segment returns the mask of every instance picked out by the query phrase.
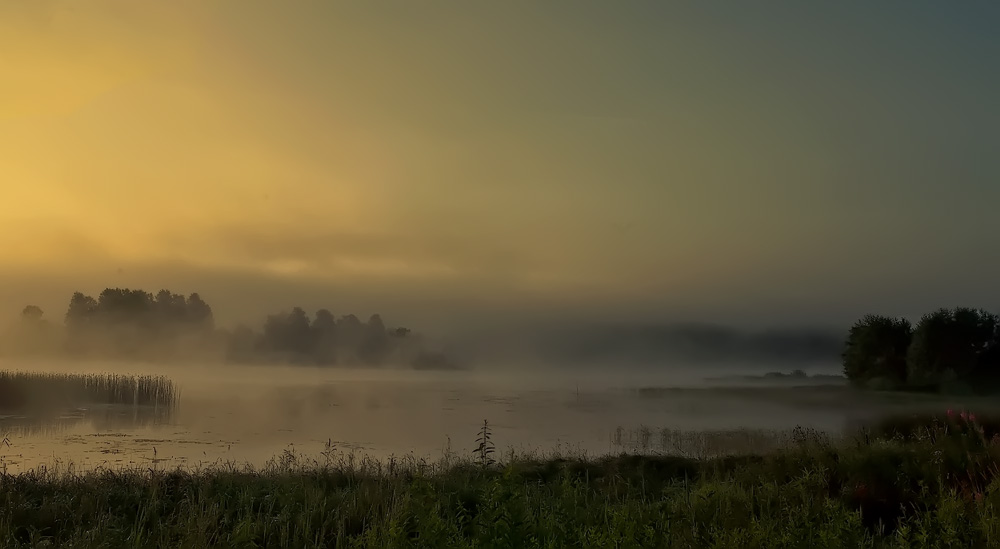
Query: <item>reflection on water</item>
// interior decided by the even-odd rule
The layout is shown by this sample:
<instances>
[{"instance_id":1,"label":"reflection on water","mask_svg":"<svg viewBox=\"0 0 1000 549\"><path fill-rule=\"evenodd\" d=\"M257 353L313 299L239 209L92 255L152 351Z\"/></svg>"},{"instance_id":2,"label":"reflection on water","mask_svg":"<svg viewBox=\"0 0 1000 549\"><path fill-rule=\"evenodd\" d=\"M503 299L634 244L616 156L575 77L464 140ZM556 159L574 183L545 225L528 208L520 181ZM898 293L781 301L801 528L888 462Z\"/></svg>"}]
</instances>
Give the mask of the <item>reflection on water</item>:
<instances>
[{"instance_id":1,"label":"reflection on water","mask_svg":"<svg viewBox=\"0 0 1000 549\"><path fill-rule=\"evenodd\" d=\"M843 386L793 387L676 387L661 379L587 376L579 373L496 375L478 373L370 372L246 369L237 372L213 369L177 376L181 396L175 409L134 406L92 406L49 415L15 414L0 416L0 427L10 444L0 446L0 466L12 473L44 464L72 462L77 469L123 466L192 468L230 462L260 465L287 450L315 457L329 446L341 452L360 452L382 458L407 454L434 459L442 457L446 447L460 455L471 456L478 427L488 418L498 452L584 452L590 454L629 452L664 452L697 456L714 452L763 451L781 444L796 425L836 435L857 419L924 408L963 407L934 398L924 400L858 392Z\"/></svg>"},{"instance_id":2,"label":"reflection on water","mask_svg":"<svg viewBox=\"0 0 1000 549\"><path fill-rule=\"evenodd\" d=\"M80 429L96 431L125 430L148 427L160 424L169 423L172 417L172 409L164 407L111 405L103 405L86 408L77 408L58 414L16 414L0 415L0 432L7 436L31 437L49 437Z\"/></svg>"}]
</instances>

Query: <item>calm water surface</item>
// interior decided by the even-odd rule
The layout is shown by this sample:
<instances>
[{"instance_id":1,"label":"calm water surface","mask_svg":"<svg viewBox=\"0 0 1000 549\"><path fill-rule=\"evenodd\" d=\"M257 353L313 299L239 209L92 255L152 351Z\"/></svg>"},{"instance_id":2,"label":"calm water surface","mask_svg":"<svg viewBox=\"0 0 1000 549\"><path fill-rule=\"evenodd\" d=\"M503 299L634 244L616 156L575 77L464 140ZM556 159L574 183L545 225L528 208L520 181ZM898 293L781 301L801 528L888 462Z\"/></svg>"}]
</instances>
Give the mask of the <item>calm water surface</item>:
<instances>
[{"instance_id":1,"label":"calm water surface","mask_svg":"<svg viewBox=\"0 0 1000 549\"><path fill-rule=\"evenodd\" d=\"M449 447L458 454L470 453L483 420L489 420L498 451L583 452L597 454L621 451L621 431L641 428L704 431L731 429L789 429L801 425L837 433L858 417L875 415L911 404L854 397L840 386L706 388L702 374L627 372L520 371L513 373L325 370L282 368L204 366L199 368L124 368L133 373L161 372L176 380L182 393L178 408L169 411L107 406L74 409L46 418L14 415L0 417L6 441L0 448L0 464L12 473L43 464L88 469L100 466L205 466L226 462L261 464L288 449L315 457L330 444L338 451L363 453L378 457L409 454L436 460ZM46 371L109 371L110 365L46 364ZM38 370L39 364L12 366Z\"/></svg>"}]
</instances>

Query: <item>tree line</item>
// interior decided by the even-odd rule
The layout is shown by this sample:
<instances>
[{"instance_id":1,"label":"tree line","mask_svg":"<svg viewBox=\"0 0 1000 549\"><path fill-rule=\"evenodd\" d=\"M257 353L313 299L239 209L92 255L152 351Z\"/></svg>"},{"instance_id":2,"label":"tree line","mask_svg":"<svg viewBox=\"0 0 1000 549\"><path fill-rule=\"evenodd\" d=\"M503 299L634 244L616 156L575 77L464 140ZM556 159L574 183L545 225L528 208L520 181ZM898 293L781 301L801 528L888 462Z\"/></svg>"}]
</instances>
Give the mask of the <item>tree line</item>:
<instances>
[{"instance_id":1,"label":"tree line","mask_svg":"<svg viewBox=\"0 0 1000 549\"><path fill-rule=\"evenodd\" d=\"M80 358L146 360L152 361L221 359L236 363L286 363L322 366L379 366L389 364L407 364L416 368L447 368L455 366L443 354L429 351L422 338L404 327L387 327L378 313L363 321L353 314L337 317L327 309L320 309L311 317L300 307L267 316L259 330L242 324L231 330L216 327L212 307L196 293L185 296L164 289L155 294L135 289L107 288L97 298L77 292L72 295L61 325L49 323L40 307L29 305L22 310L20 319L6 334L4 347L8 354L56 354Z\"/></svg>"},{"instance_id":2,"label":"tree line","mask_svg":"<svg viewBox=\"0 0 1000 549\"><path fill-rule=\"evenodd\" d=\"M856 322L849 331L843 355L844 375L856 384L878 389L935 390L950 392L993 392L1000 384L1000 317L985 310L960 307L952 309L940 309L923 316L914 327L907 319L876 315L867 315Z\"/></svg>"}]
</instances>

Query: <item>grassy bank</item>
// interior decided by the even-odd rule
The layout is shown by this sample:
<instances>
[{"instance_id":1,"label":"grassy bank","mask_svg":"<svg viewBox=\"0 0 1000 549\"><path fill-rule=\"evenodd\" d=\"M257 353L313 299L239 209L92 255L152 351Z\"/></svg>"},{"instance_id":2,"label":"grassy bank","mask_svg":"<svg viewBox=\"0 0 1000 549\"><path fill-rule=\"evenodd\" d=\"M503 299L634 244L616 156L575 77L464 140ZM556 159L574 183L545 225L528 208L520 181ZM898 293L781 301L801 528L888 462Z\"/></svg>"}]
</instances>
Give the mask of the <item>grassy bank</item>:
<instances>
[{"instance_id":1,"label":"grassy bank","mask_svg":"<svg viewBox=\"0 0 1000 549\"><path fill-rule=\"evenodd\" d=\"M900 434L876 430L835 446L819 438L801 438L794 446L773 453L700 460L678 457L619 456L593 460L513 458L491 465L449 457L435 465L411 460L380 462L327 454L316 462L288 453L259 471L226 466L198 472L110 471L75 475L49 471L0 477L0 538L4 546L115 547L801 547L996 547L1000 542L1000 468L1000 444L971 421L956 416L924 423Z\"/></svg>"}]
</instances>

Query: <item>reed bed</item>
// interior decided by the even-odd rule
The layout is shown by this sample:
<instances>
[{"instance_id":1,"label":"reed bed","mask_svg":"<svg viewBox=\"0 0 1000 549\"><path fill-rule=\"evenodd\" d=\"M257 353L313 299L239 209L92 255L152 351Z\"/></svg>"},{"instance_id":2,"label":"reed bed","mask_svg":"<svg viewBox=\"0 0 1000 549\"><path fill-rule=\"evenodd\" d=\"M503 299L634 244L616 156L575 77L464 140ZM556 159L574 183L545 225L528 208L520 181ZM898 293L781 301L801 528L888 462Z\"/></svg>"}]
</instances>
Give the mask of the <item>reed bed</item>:
<instances>
[{"instance_id":1,"label":"reed bed","mask_svg":"<svg viewBox=\"0 0 1000 549\"><path fill-rule=\"evenodd\" d=\"M45 408L59 409L97 405L118 405L172 407L177 403L179 396L177 388L171 380L164 376L108 374L73 374L12 371L0 371L0 410L19 410Z\"/></svg>"}]
</instances>

